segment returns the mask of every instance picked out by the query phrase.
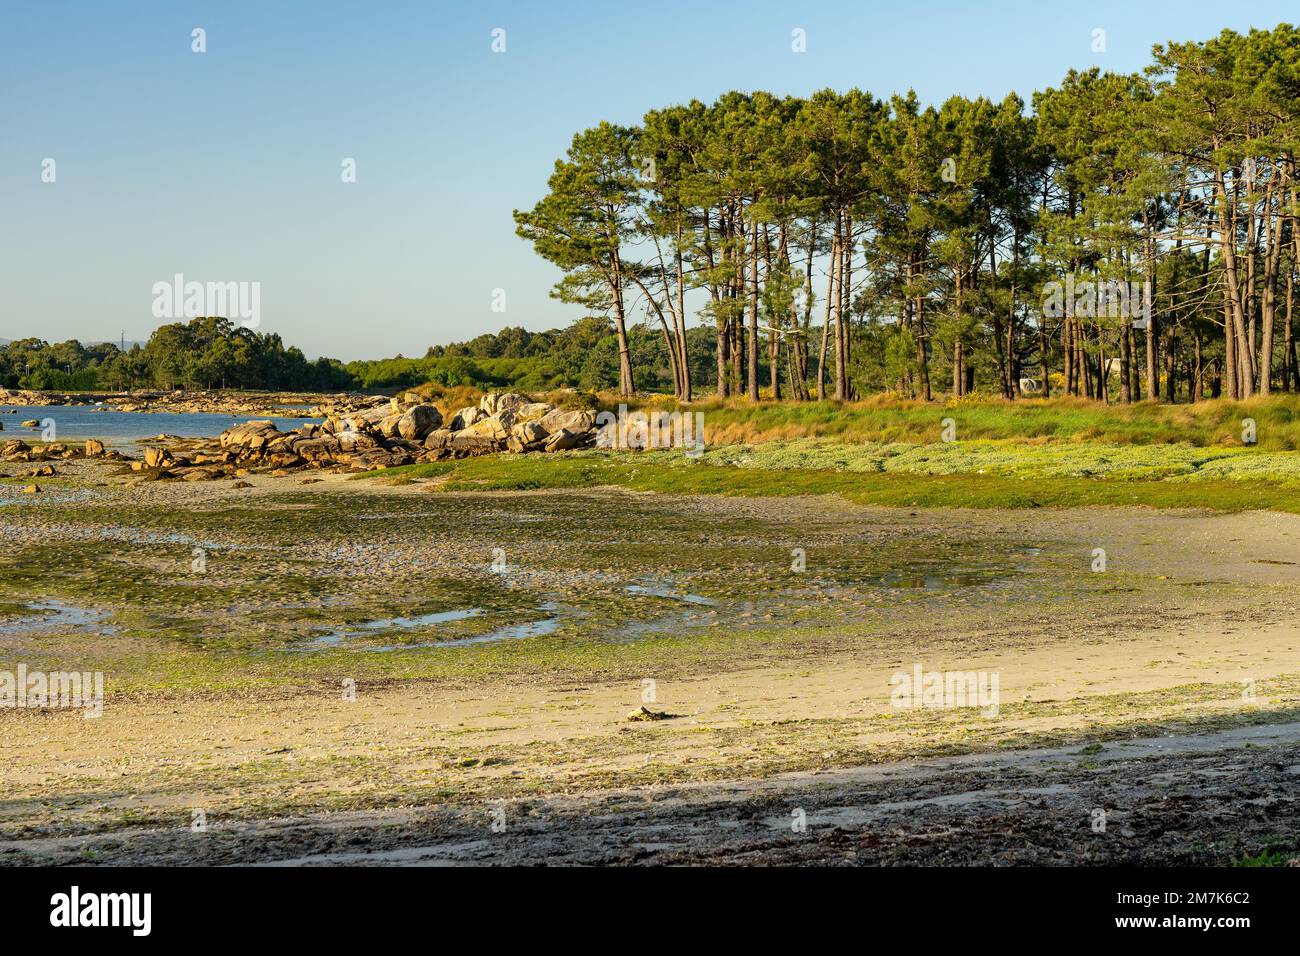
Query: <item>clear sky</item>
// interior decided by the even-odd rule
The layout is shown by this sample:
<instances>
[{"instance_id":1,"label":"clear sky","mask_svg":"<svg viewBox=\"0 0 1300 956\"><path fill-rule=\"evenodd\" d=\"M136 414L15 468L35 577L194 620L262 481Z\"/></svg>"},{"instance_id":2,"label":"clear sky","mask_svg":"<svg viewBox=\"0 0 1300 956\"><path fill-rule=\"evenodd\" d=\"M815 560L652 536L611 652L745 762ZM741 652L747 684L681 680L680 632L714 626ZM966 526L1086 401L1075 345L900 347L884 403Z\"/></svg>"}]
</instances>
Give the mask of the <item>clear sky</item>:
<instances>
[{"instance_id":1,"label":"clear sky","mask_svg":"<svg viewBox=\"0 0 1300 956\"><path fill-rule=\"evenodd\" d=\"M940 2L637 2L299 2L256 0L78 2L0 0L0 338L146 339L154 327L152 285L182 272L188 280L261 282L261 331L274 331L309 354L344 358L421 355L429 344L462 339L509 324L536 330L566 325L582 312L548 297L557 273L514 234L511 210L532 206L574 131L601 121L634 122L649 108L744 88L796 94L857 86L880 96L913 87L926 103L957 93L1000 97L1057 84L1068 68L1140 69L1154 42L1207 38L1226 28L1270 27L1300 16L1294 2ZM207 53L191 52L191 30L205 29ZM341 182L343 159L356 159L357 183ZM793 29L806 30L807 53L791 52ZM492 53L492 29L505 29L506 52ZM40 181L45 158L56 160L56 182ZM1106 30L1106 52L1092 51L1094 28ZM505 314L491 311L496 288L505 289Z\"/></svg>"}]
</instances>

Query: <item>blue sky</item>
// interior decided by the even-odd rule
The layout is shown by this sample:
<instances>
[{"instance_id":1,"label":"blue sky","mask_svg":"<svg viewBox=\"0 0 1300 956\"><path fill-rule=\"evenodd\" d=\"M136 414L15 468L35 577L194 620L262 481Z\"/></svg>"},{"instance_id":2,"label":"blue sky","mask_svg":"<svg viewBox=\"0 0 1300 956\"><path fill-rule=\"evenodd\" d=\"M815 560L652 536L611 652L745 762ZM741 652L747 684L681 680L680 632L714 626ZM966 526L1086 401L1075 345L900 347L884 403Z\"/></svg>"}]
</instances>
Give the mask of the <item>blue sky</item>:
<instances>
[{"instance_id":1,"label":"blue sky","mask_svg":"<svg viewBox=\"0 0 1300 956\"><path fill-rule=\"evenodd\" d=\"M1070 67L1131 71L1146 65L1151 44L1296 20L1295 4L1182 2L1066 3L684 2L629 3L547 2L81 2L7 0L0 7L0 337L145 339L160 321L151 316L152 285L182 272L187 279L261 282L261 325L309 354L351 358L423 354L426 347L511 324L535 330L565 325L582 312L547 295L558 274L514 234L511 211L532 206L573 133L602 119L633 123L649 108L744 88L802 95L822 87L866 89L879 96L913 87L926 103L957 93L1000 97L1055 85ZM356 159L358 182L340 182L343 158ZM190 52L193 28L206 30L207 53ZM794 28L806 30L807 53L790 52ZM506 53L491 53L491 30L505 29ZM57 182L41 183L43 159L56 160ZM1106 29L1106 52L1092 52L1092 30ZM495 288L506 290L506 313L491 311Z\"/></svg>"}]
</instances>

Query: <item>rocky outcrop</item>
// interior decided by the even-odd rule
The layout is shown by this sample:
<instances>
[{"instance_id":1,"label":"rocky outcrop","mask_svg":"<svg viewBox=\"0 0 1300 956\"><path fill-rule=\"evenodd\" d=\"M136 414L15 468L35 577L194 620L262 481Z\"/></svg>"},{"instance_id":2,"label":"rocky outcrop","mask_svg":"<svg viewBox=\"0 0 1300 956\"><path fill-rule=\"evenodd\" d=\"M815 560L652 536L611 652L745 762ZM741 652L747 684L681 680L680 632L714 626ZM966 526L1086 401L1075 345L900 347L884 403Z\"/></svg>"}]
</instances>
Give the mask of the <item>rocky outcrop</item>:
<instances>
[{"instance_id":1,"label":"rocky outcrop","mask_svg":"<svg viewBox=\"0 0 1300 956\"><path fill-rule=\"evenodd\" d=\"M55 403L38 392L27 390L11 391L0 387L0 405L15 406L35 406Z\"/></svg>"},{"instance_id":2,"label":"rocky outcrop","mask_svg":"<svg viewBox=\"0 0 1300 956\"><path fill-rule=\"evenodd\" d=\"M321 400L311 409L311 417L329 418L334 417L339 417L368 409L380 405L388 405L388 399L369 395L347 393L340 393Z\"/></svg>"},{"instance_id":3,"label":"rocky outcrop","mask_svg":"<svg viewBox=\"0 0 1300 956\"><path fill-rule=\"evenodd\" d=\"M485 395L479 405L458 410L446 423L439 409L413 395L335 411L320 424L305 423L290 431L280 431L270 418L248 421L225 430L217 439L183 439L162 435L148 441L139 459L129 459L115 451L106 451L102 442L89 439L82 450L57 443L33 447L18 438L0 444L0 458L10 461L42 462L86 457L126 462L121 474L148 481L175 479L197 481L245 477L255 472L279 477L307 470L366 471L422 462L501 452L551 452L595 446L597 434L595 412L584 409L566 409L510 392Z\"/></svg>"},{"instance_id":4,"label":"rocky outcrop","mask_svg":"<svg viewBox=\"0 0 1300 956\"><path fill-rule=\"evenodd\" d=\"M387 399L357 393L342 393L324 398L319 394L299 392L249 392L214 389L146 389L123 393L104 392L86 393L39 392L28 390L10 391L0 388L0 405L21 407L57 405L74 406L93 406L96 411L203 413L237 416L274 415L284 418L326 417L344 410L356 410Z\"/></svg>"},{"instance_id":5,"label":"rocky outcrop","mask_svg":"<svg viewBox=\"0 0 1300 956\"><path fill-rule=\"evenodd\" d=\"M448 425L449 431L459 431L472 425L481 419L487 417L487 413L482 411L478 406L469 406L456 412Z\"/></svg>"},{"instance_id":6,"label":"rocky outcrop","mask_svg":"<svg viewBox=\"0 0 1300 956\"><path fill-rule=\"evenodd\" d=\"M60 461L89 457L97 457L110 460L123 460L125 456L116 451L105 451L102 443L94 440L88 441L85 448L73 448L59 442L31 445L20 439L12 439L0 443L0 459L9 462L37 462Z\"/></svg>"},{"instance_id":7,"label":"rocky outcrop","mask_svg":"<svg viewBox=\"0 0 1300 956\"><path fill-rule=\"evenodd\" d=\"M402 413L396 424L396 430L399 437L411 441L421 441L432 431L440 427L442 423L442 415L435 406L428 404L419 404Z\"/></svg>"},{"instance_id":8,"label":"rocky outcrop","mask_svg":"<svg viewBox=\"0 0 1300 956\"><path fill-rule=\"evenodd\" d=\"M589 447L595 444L595 413L585 410L568 410L515 393L487 394L477 406L459 409L446 424L436 406L411 398L398 398L332 415L319 425L304 425L291 432L280 432L270 420L251 421L224 431L218 440L218 449L228 457L227 465L287 474L309 468L362 471L414 463L506 451L525 453ZM144 467L177 470L155 455L151 465L148 451Z\"/></svg>"}]
</instances>

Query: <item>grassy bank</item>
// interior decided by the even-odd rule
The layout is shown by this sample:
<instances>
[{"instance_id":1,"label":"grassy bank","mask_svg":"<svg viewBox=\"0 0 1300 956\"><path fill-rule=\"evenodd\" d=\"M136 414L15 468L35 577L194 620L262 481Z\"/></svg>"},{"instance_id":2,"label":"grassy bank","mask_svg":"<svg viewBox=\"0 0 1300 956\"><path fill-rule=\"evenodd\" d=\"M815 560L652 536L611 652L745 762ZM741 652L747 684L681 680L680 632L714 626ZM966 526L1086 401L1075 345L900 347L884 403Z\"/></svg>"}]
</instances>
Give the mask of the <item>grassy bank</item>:
<instances>
[{"instance_id":1,"label":"grassy bank","mask_svg":"<svg viewBox=\"0 0 1300 956\"><path fill-rule=\"evenodd\" d=\"M826 438L851 443L938 442L944 418L952 418L958 440L1011 439L1050 442L1096 442L1119 445L1187 444L1198 447L1242 447L1243 418L1256 421L1257 448L1265 450L1300 450L1300 396L1285 394L1239 402L1219 400L1177 405L1143 403L1107 405L1075 398L1025 399L1012 402L986 398L930 403L878 396L859 402L766 402L755 405L744 399L705 398L686 407L661 397L628 402L629 409L687 410L704 413L706 438L710 446L808 438ZM608 394L600 396L604 408L617 409L620 399Z\"/></svg>"},{"instance_id":2,"label":"grassy bank","mask_svg":"<svg viewBox=\"0 0 1300 956\"><path fill-rule=\"evenodd\" d=\"M1241 478L1221 468L1189 481L1185 475L1157 476L1163 466L1152 462L1146 475L1134 476L1128 460L1120 460L1119 479L1034 471L1035 457L1000 448L986 453L1003 461L998 468L942 471L970 453L926 446L937 457L928 463L921 452L904 460L918 469L865 467L879 452L841 447L840 457L863 467L812 467L782 460L789 447L773 445L750 450L733 447L708 451L697 460L675 452L631 453L578 452L555 455L497 456L413 465L386 471L379 480L401 483L435 478L443 491L491 491L610 486L645 492L750 496L837 495L859 504L908 507L1029 508L1098 505L1140 505L1161 508L1205 508L1229 511L1262 509L1300 513L1300 482L1295 479L1300 462L1289 459L1276 467L1288 477L1243 467ZM1090 454L1099 470L1107 449L1101 446ZM822 447L819 456L835 457L835 448ZM965 463L979 462L979 456L970 456ZM931 462L938 472L922 470ZM1039 464L1053 465L1050 457Z\"/></svg>"},{"instance_id":3,"label":"grassy bank","mask_svg":"<svg viewBox=\"0 0 1300 956\"><path fill-rule=\"evenodd\" d=\"M940 506L998 508L1099 505L1300 511L1300 396L1278 395L1244 402L1210 401L1189 405L1109 405L1069 398L1017 401L974 399L941 405L879 396L861 402L751 403L743 399L706 399L685 407L660 396L627 401L628 411L702 413L707 450L694 459L674 450L635 453L594 451L542 456L496 456L468 461L430 463L389 470L379 480L400 483L435 478L445 490L518 490L612 486L651 492L756 496L834 494L859 503L912 507ZM622 400L607 394L597 397L601 409L617 410Z\"/></svg>"}]
</instances>

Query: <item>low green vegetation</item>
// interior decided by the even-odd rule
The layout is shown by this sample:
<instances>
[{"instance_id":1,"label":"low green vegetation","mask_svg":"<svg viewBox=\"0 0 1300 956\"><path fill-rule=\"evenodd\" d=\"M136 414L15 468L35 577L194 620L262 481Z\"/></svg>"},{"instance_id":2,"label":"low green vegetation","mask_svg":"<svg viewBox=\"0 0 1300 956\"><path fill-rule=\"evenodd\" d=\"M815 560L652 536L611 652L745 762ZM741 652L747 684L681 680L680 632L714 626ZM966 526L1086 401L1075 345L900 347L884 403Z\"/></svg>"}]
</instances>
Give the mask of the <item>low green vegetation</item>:
<instances>
[{"instance_id":1,"label":"low green vegetation","mask_svg":"<svg viewBox=\"0 0 1300 956\"><path fill-rule=\"evenodd\" d=\"M1289 866L1295 857L1294 853L1265 850L1260 853L1233 861L1232 866L1237 867L1282 867Z\"/></svg>"},{"instance_id":2,"label":"low green vegetation","mask_svg":"<svg viewBox=\"0 0 1300 956\"><path fill-rule=\"evenodd\" d=\"M1209 449L1186 445L1154 446L1088 444L1023 444L1008 440L937 443L917 445L903 443L851 445L829 441L805 440L729 446L713 449L699 460L712 465L778 470L803 469L926 475L986 475L1010 478L1101 478L1120 480L1210 481L1225 480L1300 481L1300 454L1289 452L1268 453L1247 449ZM662 450L646 456L655 463L680 464L681 454Z\"/></svg>"},{"instance_id":3,"label":"low green vegetation","mask_svg":"<svg viewBox=\"0 0 1300 956\"><path fill-rule=\"evenodd\" d=\"M1020 508L1097 505L1300 511L1300 396L1281 395L1247 402L1216 401L1180 406L1153 405L1107 406L1067 399L1008 402L989 400L942 405L894 399L852 403L752 404L714 400L682 406L662 397L629 402L627 411L652 415L678 411L704 414L706 449L694 457L678 449L628 451L591 450L528 456L506 455L419 464L387 470L377 480L398 485L424 480L445 491L615 487L660 493L777 496L832 494L860 503L912 507ZM616 411L619 401L606 395L599 400L603 410ZM941 441L946 426L955 441Z\"/></svg>"},{"instance_id":4,"label":"low green vegetation","mask_svg":"<svg viewBox=\"0 0 1300 956\"><path fill-rule=\"evenodd\" d=\"M882 449L819 447L813 453L770 444L753 450L728 447L708 451L696 460L675 451L611 454L598 451L526 456L500 456L413 465L387 470L379 480L401 483L434 479L438 490L451 492L613 487L646 492L751 496L837 495L859 504L904 507L1026 508L1101 505L1140 505L1162 508L1205 508L1230 511L1261 509L1300 513L1300 461L1276 455L1267 463L1230 457L1200 461L1192 452L1167 462L1150 453L1134 454L1099 446L1058 459L1046 452L1018 451L1009 446L948 451L946 446L922 446L890 456Z\"/></svg>"},{"instance_id":5,"label":"low green vegetation","mask_svg":"<svg viewBox=\"0 0 1300 956\"><path fill-rule=\"evenodd\" d=\"M1185 589L1141 571L1101 577L1088 573L1087 549L1055 540L1025 541L1019 532L988 532L977 540L945 533L925 514L869 523L831 511L811 524L801 516L809 504L773 508L605 493L603 486L675 491L695 485L724 494L789 494L835 490L853 498L863 480L899 483L900 476L645 463L588 455L479 458L392 470L400 481L435 472L438 493L394 492L348 481L342 488L173 503L132 503L110 491L93 498L44 502L29 531L0 553L0 603L9 619L33 619L32 601L50 601L105 614L102 625L37 628L9 649L33 666L60 669L69 661L113 673L115 693L222 692L335 684L345 676L368 682L417 679L454 681L567 674L576 679L623 677L738 664L877 642L900 628L927 632L969 617L1008 621L1049 599L1056 614L1073 607L1084 616L1098 599L1134 620ZM479 489L600 486L574 495L479 495ZM937 475L931 495L975 488L988 479ZM461 641L542 622L546 630L459 647ZM812 555L809 575L791 568L791 547ZM493 572L494 551L505 546L506 571ZM1229 584L1197 581L1198 597ZM194 548L203 549L204 567L194 570ZM36 513L14 507L15 523Z\"/></svg>"},{"instance_id":6,"label":"low green vegetation","mask_svg":"<svg viewBox=\"0 0 1300 956\"><path fill-rule=\"evenodd\" d=\"M564 328L532 333L521 327L507 327L496 333L484 333L468 341L430 346L425 355L416 359L401 357L350 362L346 367L359 387L367 389L409 388L428 383L449 388L460 386L531 391L568 387L596 390L617 387L619 360L618 339L608 318L589 315ZM637 387L650 392L672 391L673 382L668 370L668 353L661 336L649 327L638 326L628 330L628 345L632 363L641 370ZM693 379L701 388L707 384L717 332L701 324L686 332Z\"/></svg>"},{"instance_id":7,"label":"low green vegetation","mask_svg":"<svg viewBox=\"0 0 1300 956\"><path fill-rule=\"evenodd\" d=\"M1255 424L1252 450L1283 451L1300 450L1300 395L1276 395L1244 401L1218 400L1176 405L1145 402L1111 405L1070 398L1004 400L993 398L971 398L948 403L912 401L885 395L861 402L749 403L739 399L708 399L683 406L663 397L627 401L628 410L702 412L709 446L807 438L831 439L844 443L930 443L940 441L946 418L951 420L954 437L960 442L1012 439L1027 443L1085 443L1162 446L1184 444L1197 447L1247 447L1243 439L1247 419ZM613 411L621 400L608 395L603 404Z\"/></svg>"}]
</instances>

